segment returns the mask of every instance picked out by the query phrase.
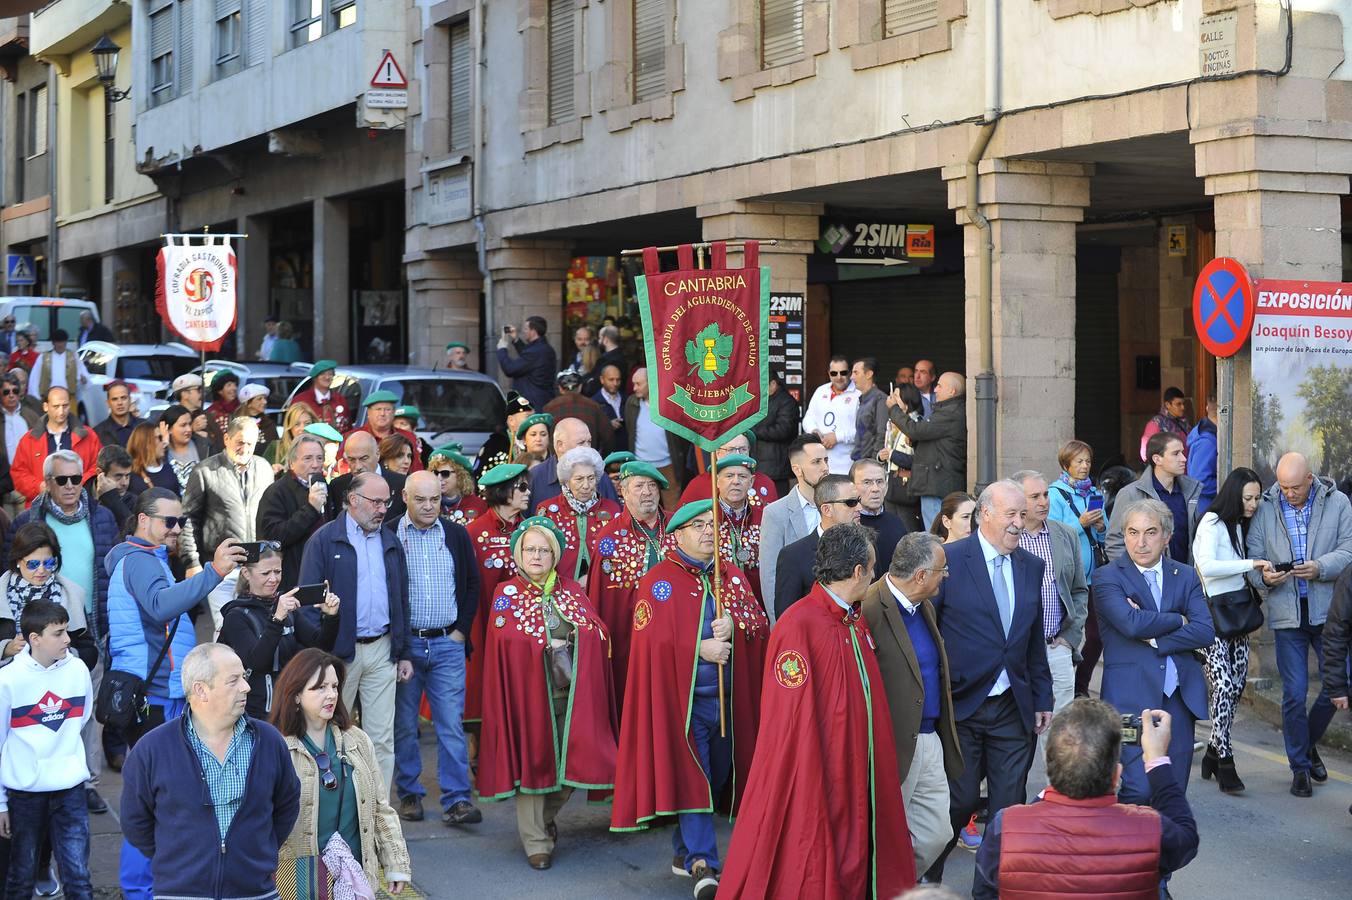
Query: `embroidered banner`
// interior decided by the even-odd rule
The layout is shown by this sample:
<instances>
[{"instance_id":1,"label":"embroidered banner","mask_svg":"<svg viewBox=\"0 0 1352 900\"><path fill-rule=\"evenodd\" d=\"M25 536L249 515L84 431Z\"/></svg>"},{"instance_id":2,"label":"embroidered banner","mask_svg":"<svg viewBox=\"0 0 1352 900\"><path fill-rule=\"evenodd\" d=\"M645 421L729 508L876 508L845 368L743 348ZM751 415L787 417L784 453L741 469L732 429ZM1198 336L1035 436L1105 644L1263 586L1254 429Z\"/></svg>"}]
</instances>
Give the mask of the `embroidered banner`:
<instances>
[{"instance_id":1,"label":"embroidered banner","mask_svg":"<svg viewBox=\"0 0 1352 900\"><path fill-rule=\"evenodd\" d=\"M237 312L236 276L236 259L228 237L207 235L166 235L166 246L160 249L157 258L156 307L165 324L187 344L200 351L219 350L228 332L235 328ZM204 240L201 244L191 244L190 240Z\"/></svg>"}]
</instances>

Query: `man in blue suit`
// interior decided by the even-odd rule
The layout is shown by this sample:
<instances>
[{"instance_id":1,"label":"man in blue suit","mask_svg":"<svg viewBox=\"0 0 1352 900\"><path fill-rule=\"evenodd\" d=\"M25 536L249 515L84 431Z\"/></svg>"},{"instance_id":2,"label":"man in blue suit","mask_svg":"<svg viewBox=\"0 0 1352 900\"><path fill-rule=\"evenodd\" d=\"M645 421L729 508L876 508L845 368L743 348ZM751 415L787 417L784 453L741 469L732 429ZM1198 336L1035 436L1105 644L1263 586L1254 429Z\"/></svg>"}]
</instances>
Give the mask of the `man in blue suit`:
<instances>
[{"instance_id":1,"label":"man in blue suit","mask_svg":"<svg viewBox=\"0 0 1352 900\"><path fill-rule=\"evenodd\" d=\"M980 801L980 782L987 780L990 815L1024 801L1026 778L1039 734L1050 724L1053 706L1052 684L1042 623L1041 588L1044 562L1019 546L1028 504L1021 484L999 480L982 491L976 510L978 528L971 536L946 546L948 576L933 601L950 665L950 678L959 742L966 767L962 775L950 781L950 814L955 836L927 876L941 881L945 858Z\"/></svg>"},{"instance_id":2,"label":"man in blue suit","mask_svg":"<svg viewBox=\"0 0 1352 900\"><path fill-rule=\"evenodd\" d=\"M1175 522L1169 508L1157 499L1134 501L1125 512L1123 530L1126 553L1095 573L1094 600L1104 647L1104 665L1101 696L1124 714L1140 714L1143 709L1163 709L1171 715L1173 725L1168 756L1181 787L1186 790L1192 760L1195 720L1208 717L1208 692L1202 669L1189 651L1210 647L1216 634L1195 569L1164 556ZM1151 793L1139 745L1123 745L1121 756L1123 769L1119 799L1125 803L1149 804Z\"/></svg>"}]
</instances>

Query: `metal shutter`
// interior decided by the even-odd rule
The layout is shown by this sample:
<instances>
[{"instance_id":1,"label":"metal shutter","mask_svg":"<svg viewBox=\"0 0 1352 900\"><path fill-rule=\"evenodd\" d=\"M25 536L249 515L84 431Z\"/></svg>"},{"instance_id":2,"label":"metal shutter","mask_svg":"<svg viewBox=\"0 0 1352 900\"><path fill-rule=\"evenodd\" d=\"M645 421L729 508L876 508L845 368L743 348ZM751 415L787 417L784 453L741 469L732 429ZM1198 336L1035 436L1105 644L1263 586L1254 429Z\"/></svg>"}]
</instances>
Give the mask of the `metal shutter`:
<instances>
[{"instance_id":1,"label":"metal shutter","mask_svg":"<svg viewBox=\"0 0 1352 900\"><path fill-rule=\"evenodd\" d=\"M450 150L469 148L472 138L471 81L472 73L472 46L468 21L453 25L450 29Z\"/></svg>"},{"instance_id":2,"label":"metal shutter","mask_svg":"<svg viewBox=\"0 0 1352 900\"><path fill-rule=\"evenodd\" d=\"M884 36L889 37L905 34L935 25L938 21L938 0L884 0Z\"/></svg>"},{"instance_id":3,"label":"metal shutter","mask_svg":"<svg viewBox=\"0 0 1352 900\"><path fill-rule=\"evenodd\" d=\"M830 352L842 354L852 361L870 355L878 360L876 379L884 392L899 367L926 358L933 360L939 373L950 370L966 372L964 279L961 274L927 275L839 282L830 286ZM827 380L825 371L805 373L805 393ZM823 337L809 333L806 340L814 344Z\"/></svg>"},{"instance_id":4,"label":"metal shutter","mask_svg":"<svg viewBox=\"0 0 1352 900\"><path fill-rule=\"evenodd\" d=\"M269 5L267 0L248 0L244 26L246 34L246 65L252 66L265 60L267 52L267 39L269 16Z\"/></svg>"},{"instance_id":5,"label":"metal shutter","mask_svg":"<svg viewBox=\"0 0 1352 900\"><path fill-rule=\"evenodd\" d=\"M176 95L180 96L192 90L194 84L193 35L192 4L191 0L179 0L177 7L178 18L177 23L177 86Z\"/></svg>"},{"instance_id":6,"label":"metal shutter","mask_svg":"<svg viewBox=\"0 0 1352 900\"><path fill-rule=\"evenodd\" d=\"M1105 259L1079 259L1076 276L1076 356L1075 426L1074 437L1087 443L1094 449L1094 465L1098 470L1112 457L1121 453L1121 417L1118 276L1117 248L1102 248L1113 252ZM1128 453L1128 462L1138 464L1135 453ZM1082 245L1079 256L1090 256Z\"/></svg>"},{"instance_id":7,"label":"metal shutter","mask_svg":"<svg viewBox=\"0 0 1352 900\"><path fill-rule=\"evenodd\" d=\"M761 34L762 68L768 68L793 61L801 55L803 50L803 0L760 0L761 20Z\"/></svg>"},{"instance_id":8,"label":"metal shutter","mask_svg":"<svg viewBox=\"0 0 1352 900\"><path fill-rule=\"evenodd\" d=\"M548 14L548 119L550 124L571 120L575 114L574 98L575 68L574 62L576 9L574 0L550 0Z\"/></svg>"},{"instance_id":9,"label":"metal shutter","mask_svg":"<svg viewBox=\"0 0 1352 900\"><path fill-rule=\"evenodd\" d=\"M661 95L666 91L665 60L668 39L666 34L667 10L667 0L633 0L633 98L635 102L642 102Z\"/></svg>"},{"instance_id":10,"label":"metal shutter","mask_svg":"<svg viewBox=\"0 0 1352 900\"><path fill-rule=\"evenodd\" d=\"M149 18L150 26L150 56L153 60L172 52L172 8L165 8L152 13Z\"/></svg>"},{"instance_id":11,"label":"metal shutter","mask_svg":"<svg viewBox=\"0 0 1352 900\"><path fill-rule=\"evenodd\" d=\"M220 20L236 12L241 11L241 0L215 0L215 20Z\"/></svg>"}]
</instances>

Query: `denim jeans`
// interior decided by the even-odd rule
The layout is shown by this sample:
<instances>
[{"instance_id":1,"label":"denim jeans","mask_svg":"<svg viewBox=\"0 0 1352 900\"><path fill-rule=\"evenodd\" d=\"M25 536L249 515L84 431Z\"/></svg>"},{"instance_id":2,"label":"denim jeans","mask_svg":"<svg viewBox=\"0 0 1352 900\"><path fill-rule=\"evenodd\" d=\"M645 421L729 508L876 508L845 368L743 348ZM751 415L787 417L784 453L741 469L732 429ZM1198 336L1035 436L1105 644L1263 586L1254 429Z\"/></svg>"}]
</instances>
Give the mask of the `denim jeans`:
<instances>
[{"instance_id":1,"label":"denim jeans","mask_svg":"<svg viewBox=\"0 0 1352 900\"><path fill-rule=\"evenodd\" d=\"M920 501L920 506L922 523L925 530L929 529L934 519L939 516L942 506L942 497L921 496Z\"/></svg>"},{"instance_id":2,"label":"denim jeans","mask_svg":"<svg viewBox=\"0 0 1352 900\"><path fill-rule=\"evenodd\" d=\"M36 878L39 850L44 832L50 832L53 850L63 881L64 896L71 900L91 900L92 888L88 866L90 838L84 783L64 790L36 792L10 790L7 794L12 833L11 853L6 892L11 897L32 897Z\"/></svg>"},{"instance_id":3,"label":"denim jeans","mask_svg":"<svg viewBox=\"0 0 1352 900\"><path fill-rule=\"evenodd\" d=\"M394 735L397 795L401 798L424 796L425 790L419 780L422 768L418 734L419 707L424 691L428 699L438 743L438 776L443 810L448 810L457 802L470 800L467 746L462 722L465 697L466 656L465 644L445 636L429 639L413 637L410 645L413 673L409 680L397 685Z\"/></svg>"},{"instance_id":4,"label":"denim jeans","mask_svg":"<svg viewBox=\"0 0 1352 900\"><path fill-rule=\"evenodd\" d=\"M1311 649L1317 662L1322 664L1322 626L1309 625L1306 603L1301 602L1301 626L1297 628L1274 629L1276 662L1281 676L1283 697L1282 704L1283 734L1288 762L1293 774L1310 770L1309 752L1322 736L1336 712L1327 695L1322 689L1307 714L1306 707Z\"/></svg>"},{"instance_id":5,"label":"denim jeans","mask_svg":"<svg viewBox=\"0 0 1352 900\"><path fill-rule=\"evenodd\" d=\"M694 697L690 721L691 737L700 757L702 769L709 778L712 802L716 805L723 786L729 777L732 763L731 738L719 736L718 702L716 697ZM687 871L700 859L704 859L711 870L718 871L721 867L719 859L713 813L683 813L678 816L678 827L673 830L673 847L675 855L684 857Z\"/></svg>"}]
</instances>

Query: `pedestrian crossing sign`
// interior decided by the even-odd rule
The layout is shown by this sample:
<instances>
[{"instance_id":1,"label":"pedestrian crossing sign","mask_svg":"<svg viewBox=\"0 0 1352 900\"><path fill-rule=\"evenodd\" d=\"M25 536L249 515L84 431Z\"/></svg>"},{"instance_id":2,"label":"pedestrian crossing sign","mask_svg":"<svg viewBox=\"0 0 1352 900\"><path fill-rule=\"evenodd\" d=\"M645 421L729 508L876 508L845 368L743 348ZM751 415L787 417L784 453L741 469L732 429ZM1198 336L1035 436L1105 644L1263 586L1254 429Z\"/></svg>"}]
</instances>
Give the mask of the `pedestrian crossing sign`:
<instances>
[{"instance_id":1,"label":"pedestrian crossing sign","mask_svg":"<svg viewBox=\"0 0 1352 900\"><path fill-rule=\"evenodd\" d=\"M6 284L11 285L36 285L36 271L34 255L8 254L6 264Z\"/></svg>"}]
</instances>

